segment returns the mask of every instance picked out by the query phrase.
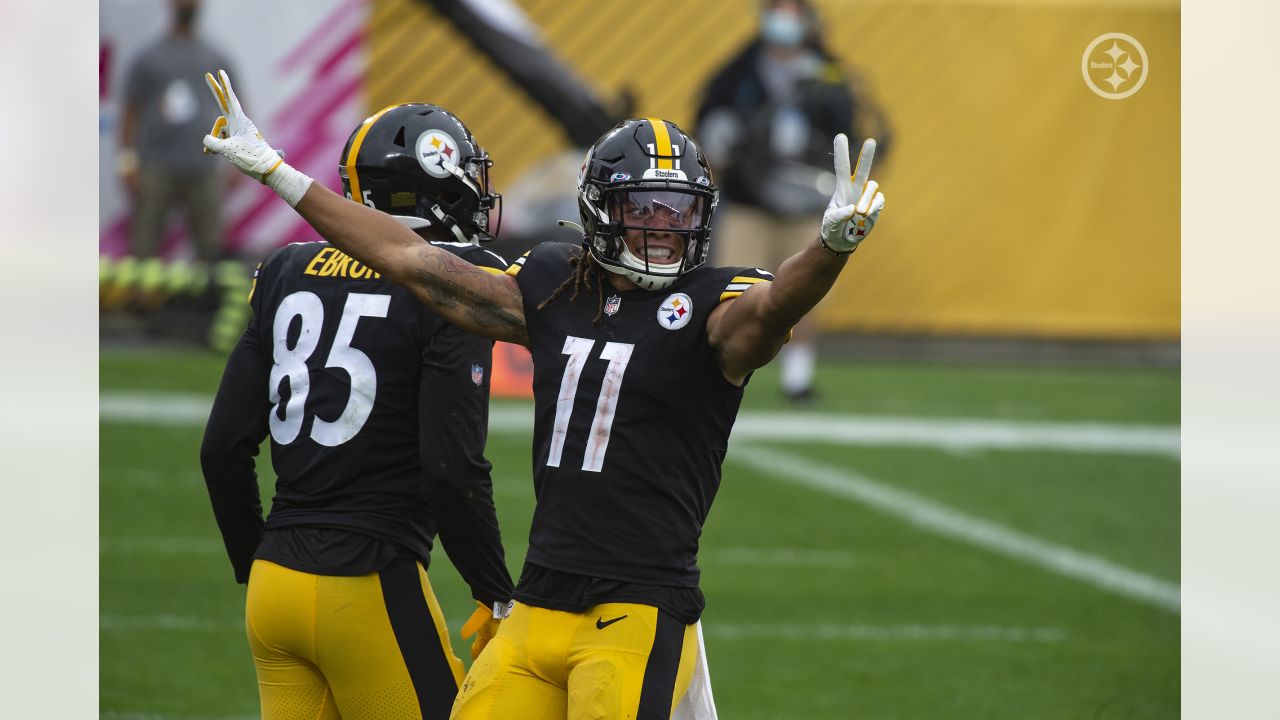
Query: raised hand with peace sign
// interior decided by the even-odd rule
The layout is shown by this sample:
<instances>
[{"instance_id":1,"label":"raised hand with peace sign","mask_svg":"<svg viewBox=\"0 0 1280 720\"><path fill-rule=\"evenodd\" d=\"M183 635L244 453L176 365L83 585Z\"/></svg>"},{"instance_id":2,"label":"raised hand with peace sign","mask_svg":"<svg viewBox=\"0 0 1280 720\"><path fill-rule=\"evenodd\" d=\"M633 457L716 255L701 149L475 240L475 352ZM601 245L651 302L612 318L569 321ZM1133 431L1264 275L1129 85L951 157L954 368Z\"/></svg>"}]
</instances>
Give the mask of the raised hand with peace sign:
<instances>
[{"instance_id":1,"label":"raised hand with peace sign","mask_svg":"<svg viewBox=\"0 0 1280 720\"><path fill-rule=\"evenodd\" d=\"M870 170L875 153L876 141L870 137L863 143L856 168L851 175L847 137L843 134L837 134L833 143L836 184L835 190L823 217L821 229L821 241L827 250L836 254L851 254L872 230L885 203L884 195L878 191L878 183L869 180Z\"/></svg>"},{"instance_id":2,"label":"raised hand with peace sign","mask_svg":"<svg viewBox=\"0 0 1280 720\"><path fill-rule=\"evenodd\" d=\"M205 74L206 82L221 111L208 135L203 138L205 152L224 156L243 173L271 187L291 206L296 206L312 183L312 179L284 162L282 152L270 147L255 124L245 113L232 87L228 74L220 69L218 79L209 73Z\"/></svg>"}]
</instances>

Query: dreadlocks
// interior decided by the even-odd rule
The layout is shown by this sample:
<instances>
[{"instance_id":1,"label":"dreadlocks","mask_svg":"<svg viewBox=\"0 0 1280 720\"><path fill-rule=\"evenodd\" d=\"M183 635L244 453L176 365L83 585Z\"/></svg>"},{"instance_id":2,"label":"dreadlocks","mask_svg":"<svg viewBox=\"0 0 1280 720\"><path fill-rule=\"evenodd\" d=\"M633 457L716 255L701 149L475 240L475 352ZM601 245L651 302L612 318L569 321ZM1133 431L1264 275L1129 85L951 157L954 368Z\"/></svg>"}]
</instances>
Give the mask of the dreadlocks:
<instances>
[{"instance_id":1,"label":"dreadlocks","mask_svg":"<svg viewBox=\"0 0 1280 720\"><path fill-rule=\"evenodd\" d=\"M604 279L601 275L601 271L595 263L591 261L589 254L579 251L570 257L571 273L554 292L539 304L537 309L541 310L557 299L572 285L573 291L569 298L570 303L575 301L582 287L590 288L593 284L597 287L599 308L593 320L593 326L599 326L603 319L604 293Z\"/></svg>"}]
</instances>

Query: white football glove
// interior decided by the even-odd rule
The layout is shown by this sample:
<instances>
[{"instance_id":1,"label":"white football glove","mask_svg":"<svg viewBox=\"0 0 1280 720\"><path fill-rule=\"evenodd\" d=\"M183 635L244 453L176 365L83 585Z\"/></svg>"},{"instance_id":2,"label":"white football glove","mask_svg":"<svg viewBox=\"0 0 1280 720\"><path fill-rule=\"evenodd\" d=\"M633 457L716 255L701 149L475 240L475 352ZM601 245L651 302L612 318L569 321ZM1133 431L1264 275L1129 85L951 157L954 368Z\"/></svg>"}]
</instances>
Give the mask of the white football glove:
<instances>
[{"instance_id":1,"label":"white football glove","mask_svg":"<svg viewBox=\"0 0 1280 720\"><path fill-rule=\"evenodd\" d=\"M878 182L868 180L877 142L869 137L862 145L856 169L851 176L847 137L843 134L837 134L833 143L836 185L835 190L823 217L821 229L821 241L828 250L837 254L852 253L872 230L885 203L885 198L878 190Z\"/></svg>"},{"instance_id":2,"label":"white football glove","mask_svg":"<svg viewBox=\"0 0 1280 720\"><path fill-rule=\"evenodd\" d=\"M209 134L203 140L205 151L219 154L225 157L243 173L269 186L292 206L296 206L313 180L285 163L281 154L266 142L253 121L246 116L232 87L227 72L219 70L220 82L209 73L205 74L206 83L223 113L217 118Z\"/></svg>"}]
</instances>

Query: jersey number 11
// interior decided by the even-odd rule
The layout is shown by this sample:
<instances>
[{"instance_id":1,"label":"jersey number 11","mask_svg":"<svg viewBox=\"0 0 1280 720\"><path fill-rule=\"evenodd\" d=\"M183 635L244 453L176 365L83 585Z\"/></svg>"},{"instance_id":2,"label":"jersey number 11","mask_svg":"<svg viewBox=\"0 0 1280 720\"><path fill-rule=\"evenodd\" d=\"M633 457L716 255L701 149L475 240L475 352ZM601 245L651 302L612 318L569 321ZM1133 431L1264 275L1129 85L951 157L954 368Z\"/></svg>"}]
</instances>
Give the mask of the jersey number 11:
<instances>
[{"instance_id":1,"label":"jersey number 11","mask_svg":"<svg viewBox=\"0 0 1280 720\"><path fill-rule=\"evenodd\" d=\"M598 472L602 470L623 376L634 349L633 343L606 342L600 354L600 360L607 360L608 364L589 433L582 466L583 471ZM559 467L581 373L595 345L596 340L567 336L562 352L569 356L560 387L550 449L547 462L548 467Z\"/></svg>"}]
</instances>

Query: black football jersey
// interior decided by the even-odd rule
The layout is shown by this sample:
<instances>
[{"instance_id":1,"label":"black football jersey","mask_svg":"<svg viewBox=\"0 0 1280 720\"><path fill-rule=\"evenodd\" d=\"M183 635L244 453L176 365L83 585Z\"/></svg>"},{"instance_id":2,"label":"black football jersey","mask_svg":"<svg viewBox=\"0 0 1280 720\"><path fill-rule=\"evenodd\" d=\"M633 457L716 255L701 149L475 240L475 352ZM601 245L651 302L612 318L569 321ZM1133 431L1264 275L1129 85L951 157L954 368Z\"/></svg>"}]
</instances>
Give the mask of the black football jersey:
<instances>
[{"instance_id":1,"label":"black football jersey","mask_svg":"<svg viewBox=\"0 0 1280 720\"><path fill-rule=\"evenodd\" d=\"M727 380L715 360L706 333L707 316L719 303L773 277L759 269L703 267L690 272L664 291L616 291L606 283L602 324L592 325L602 306L596 288L584 289L571 301L572 289L542 309L537 308L572 272L568 261L578 246L546 242L508 268L520 284L534 365L535 418L533 456L536 504L526 562L557 571L648 585L696 587L700 576L696 561L699 536L718 487L728 440L743 392Z\"/></svg>"},{"instance_id":2,"label":"black football jersey","mask_svg":"<svg viewBox=\"0 0 1280 720\"><path fill-rule=\"evenodd\" d=\"M206 434L206 446L235 448L271 437L271 460L278 480L265 531L318 528L344 530L385 542L426 562L438 529L456 563L479 596L510 597L510 579L503 564L489 484L490 465L484 457L492 342L462 331L425 307L413 294L325 242L291 244L270 254L257 271L250 300L254 316L229 362ZM206 478L238 577L251 561L240 547L251 542L243 526L261 517L228 488L243 486L242 467L219 468L216 457L206 462ZM476 265L500 274L507 264L496 254L467 243L432 243ZM484 487L487 507L457 509L468 490L449 491L468 482ZM290 536L291 543L327 544L322 534ZM341 573L342 567L298 567L305 571ZM329 548L330 556L340 559L353 545ZM307 548L307 559L324 557L325 547ZM450 543L448 524L457 524L458 541ZM270 551L277 553L290 546L277 540ZM260 429L241 428L252 417Z\"/></svg>"}]
</instances>

